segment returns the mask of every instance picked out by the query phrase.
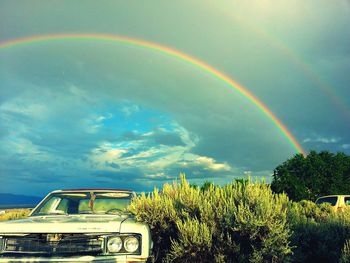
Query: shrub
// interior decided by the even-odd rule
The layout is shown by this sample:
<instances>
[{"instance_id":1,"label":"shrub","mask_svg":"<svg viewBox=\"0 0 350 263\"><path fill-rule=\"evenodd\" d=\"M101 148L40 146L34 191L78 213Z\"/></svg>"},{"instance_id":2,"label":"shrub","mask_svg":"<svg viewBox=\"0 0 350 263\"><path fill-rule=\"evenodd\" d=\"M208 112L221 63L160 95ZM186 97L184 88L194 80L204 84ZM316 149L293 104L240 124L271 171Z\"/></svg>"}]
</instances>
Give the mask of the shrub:
<instances>
[{"instance_id":1,"label":"shrub","mask_svg":"<svg viewBox=\"0 0 350 263\"><path fill-rule=\"evenodd\" d=\"M347 239L350 239L350 230L349 211L345 211L341 213L335 213L331 206L324 204L319 206L309 201L300 201L302 202L290 204L289 214L288 217L293 233L291 237L291 245L294 247L293 252L293 262L339 262L342 255L342 249ZM343 252L343 256L346 257L346 252Z\"/></svg>"},{"instance_id":2,"label":"shrub","mask_svg":"<svg viewBox=\"0 0 350 263\"><path fill-rule=\"evenodd\" d=\"M214 258L212 254L212 241L213 233L211 228L207 224L203 223L196 219L189 219L185 221L178 221L177 226L180 237L178 241L172 240L171 248L170 253L168 258L170 261L183 262L214 262Z\"/></svg>"},{"instance_id":3,"label":"shrub","mask_svg":"<svg viewBox=\"0 0 350 263\"><path fill-rule=\"evenodd\" d=\"M154 245L154 252L157 257L157 262L285 262L291 253L289 242L290 232L287 222L288 197L283 194L273 194L269 186L263 183L241 182L234 182L223 187L208 185L204 191L196 187L191 187L182 174L179 183L165 184L161 192L156 189L149 196L143 195L134 199L129 210L135 214L136 218L149 224L151 229Z\"/></svg>"},{"instance_id":4,"label":"shrub","mask_svg":"<svg viewBox=\"0 0 350 263\"><path fill-rule=\"evenodd\" d=\"M134 198L132 203L129 207L129 210L134 213L137 220L146 222L150 226L152 238L154 245L154 257L161 259L165 259L168 255L171 244L171 240L177 238L176 222L178 221L178 216L170 193L159 193L159 189L155 189L152 194L146 196L144 192L140 197ZM163 189L170 188L170 186L166 185Z\"/></svg>"},{"instance_id":5,"label":"shrub","mask_svg":"<svg viewBox=\"0 0 350 263\"><path fill-rule=\"evenodd\" d=\"M304 222L317 222L319 223L327 221L330 216L334 215L334 211L332 207L326 203L321 204L323 205L318 205L311 201L303 200L299 202L290 202L288 212L289 210L288 216L288 220L291 225L295 225Z\"/></svg>"},{"instance_id":6,"label":"shrub","mask_svg":"<svg viewBox=\"0 0 350 263\"><path fill-rule=\"evenodd\" d=\"M350 261L350 240L346 240L346 241L343 247L341 257L339 262L342 263L349 263Z\"/></svg>"},{"instance_id":7,"label":"shrub","mask_svg":"<svg viewBox=\"0 0 350 263\"><path fill-rule=\"evenodd\" d=\"M19 219L27 217L30 212L30 209L14 209L10 210L6 210L4 214L0 215L0 221L12 220Z\"/></svg>"}]
</instances>

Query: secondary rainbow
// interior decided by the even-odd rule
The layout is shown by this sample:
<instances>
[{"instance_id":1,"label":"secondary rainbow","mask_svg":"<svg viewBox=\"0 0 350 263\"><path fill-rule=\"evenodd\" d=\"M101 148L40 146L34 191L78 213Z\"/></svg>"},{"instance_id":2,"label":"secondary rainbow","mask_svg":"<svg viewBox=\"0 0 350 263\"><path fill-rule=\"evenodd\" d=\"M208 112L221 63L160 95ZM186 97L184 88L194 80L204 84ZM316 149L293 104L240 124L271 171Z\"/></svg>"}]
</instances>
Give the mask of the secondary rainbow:
<instances>
[{"instance_id":1,"label":"secondary rainbow","mask_svg":"<svg viewBox=\"0 0 350 263\"><path fill-rule=\"evenodd\" d=\"M284 42L266 29L265 29L260 25L253 24L248 22L247 19L241 16L237 13L231 14L233 19L240 24L249 30L281 52L286 58L296 66L296 68L302 72L323 92L327 95L327 96L333 103L342 113L349 121L350 119L350 111L349 107L342 97L338 95L333 87L328 84L317 74L314 71L308 64L304 58L291 48Z\"/></svg>"},{"instance_id":2,"label":"secondary rainbow","mask_svg":"<svg viewBox=\"0 0 350 263\"><path fill-rule=\"evenodd\" d=\"M82 40L105 41L111 41L134 46L150 49L178 59L194 66L202 71L206 72L221 81L225 82L230 87L255 105L278 129L296 151L305 155L305 152L300 144L294 136L269 108L246 88L238 83L228 76L212 66L183 52L177 50L157 43L135 38L120 35L100 34L93 33L91 34L85 34L75 33L73 34L58 34L36 35L20 38L12 39L4 41L0 41L0 49L8 48L40 42L46 42L60 40Z\"/></svg>"}]
</instances>

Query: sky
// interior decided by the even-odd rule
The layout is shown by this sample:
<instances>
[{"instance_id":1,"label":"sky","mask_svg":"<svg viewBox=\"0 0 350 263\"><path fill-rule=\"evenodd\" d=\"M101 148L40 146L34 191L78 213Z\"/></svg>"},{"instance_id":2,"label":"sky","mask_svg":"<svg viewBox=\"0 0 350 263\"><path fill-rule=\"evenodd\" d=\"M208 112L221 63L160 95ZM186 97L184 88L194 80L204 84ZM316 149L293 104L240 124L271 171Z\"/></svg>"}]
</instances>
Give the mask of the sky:
<instances>
[{"instance_id":1,"label":"sky","mask_svg":"<svg viewBox=\"0 0 350 263\"><path fill-rule=\"evenodd\" d=\"M268 0L251 1L216 0L196 1L192 0L162 1L158 0L100 1L34 1L1 0L0 8L0 193L42 195L54 189L91 187L132 189L136 191L148 191L174 180L183 172L191 183L200 184L206 181L223 184L242 177L264 178L270 182L274 168L299 152L297 144L307 153L312 150L350 153L350 1L304 0ZM93 36L88 38L76 37L83 34ZM120 39L133 39L127 43Z\"/></svg>"}]
</instances>

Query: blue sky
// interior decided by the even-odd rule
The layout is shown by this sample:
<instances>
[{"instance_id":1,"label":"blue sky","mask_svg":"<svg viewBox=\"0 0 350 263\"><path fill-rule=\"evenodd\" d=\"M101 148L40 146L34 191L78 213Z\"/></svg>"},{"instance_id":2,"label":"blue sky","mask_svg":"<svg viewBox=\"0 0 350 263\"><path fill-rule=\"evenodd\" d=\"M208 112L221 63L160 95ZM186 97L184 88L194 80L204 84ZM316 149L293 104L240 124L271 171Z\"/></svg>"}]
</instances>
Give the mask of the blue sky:
<instances>
[{"instance_id":1,"label":"blue sky","mask_svg":"<svg viewBox=\"0 0 350 263\"><path fill-rule=\"evenodd\" d=\"M5 192L41 195L53 189L77 187L111 187L147 190L173 180L183 171L191 182L201 183L207 180L222 184L238 177L254 176L269 179L276 166L294 155L295 151L269 119L253 104L216 78L184 62L150 50L99 41L52 41L14 47L0 50L0 192ZM335 4L328 1L163 1L86 1L6 1L0 2L0 41L36 35L62 33L93 33L122 35L155 42L179 50L204 61L236 80L260 99L291 131L306 151L312 150L350 153L350 30L350 1L340 0Z\"/></svg>"}]
</instances>

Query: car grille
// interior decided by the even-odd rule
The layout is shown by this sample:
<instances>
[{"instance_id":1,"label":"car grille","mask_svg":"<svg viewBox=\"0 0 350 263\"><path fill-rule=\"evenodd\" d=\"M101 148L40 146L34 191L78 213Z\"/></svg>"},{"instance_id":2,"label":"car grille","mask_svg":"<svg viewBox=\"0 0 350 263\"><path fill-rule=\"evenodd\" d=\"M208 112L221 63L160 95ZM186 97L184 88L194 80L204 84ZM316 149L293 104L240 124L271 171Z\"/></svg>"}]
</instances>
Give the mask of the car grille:
<instances>
[{"instance_id":1,"label":"car grille","mask_svg":"<svg viewBox=\"0 0 350 263\"><path fill-rule=\"evenodd\" d=\"M88 254L88 255L101 253L102 251L103 238L97 235L71 234L38 234L36 235L31 235L20 237L19 236L13 237L6 237L4 241L3 253L11 253L46 254L50 255L59 254Z\"/></svg>"}]
</instances>

